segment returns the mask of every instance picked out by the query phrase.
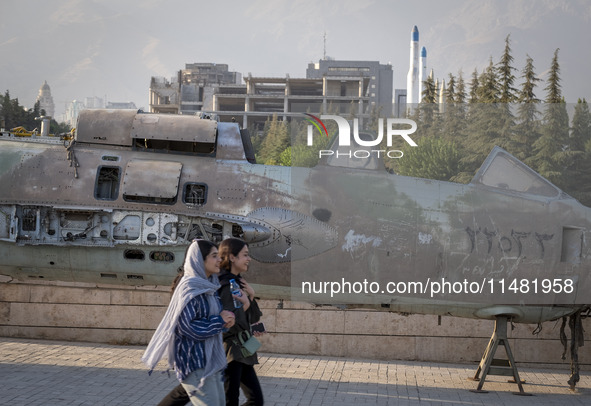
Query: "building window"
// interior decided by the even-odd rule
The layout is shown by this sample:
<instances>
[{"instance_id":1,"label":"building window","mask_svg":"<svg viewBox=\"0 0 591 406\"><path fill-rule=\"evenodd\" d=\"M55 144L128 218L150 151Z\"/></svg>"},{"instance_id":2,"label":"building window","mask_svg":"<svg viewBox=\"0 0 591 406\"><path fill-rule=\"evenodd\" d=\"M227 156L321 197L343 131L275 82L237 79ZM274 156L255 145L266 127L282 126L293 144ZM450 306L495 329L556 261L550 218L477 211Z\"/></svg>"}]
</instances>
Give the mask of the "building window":
<instances>
[{"instance_id":1,"label":"building window","mask_svg":"<svg viewBox=\"0 0 591 406\"><path fill-rule=\"evenodd\" d=\"M120 167L103 166L98 169L94 195L95 199L104 200L115 200L117 199L120 180Z\"/></svg>"},{"instance_id":2,"label":"building window","mask_svg":"<svg viewBox=\"0 0 591 406\"><path fill-rule=\"evenodd\" d=\"M202 183L187 183L184 188L183 201L185 204L192 205L200 206L206 204L207 192L207 185Z\"/></svg>"}]
</instances>

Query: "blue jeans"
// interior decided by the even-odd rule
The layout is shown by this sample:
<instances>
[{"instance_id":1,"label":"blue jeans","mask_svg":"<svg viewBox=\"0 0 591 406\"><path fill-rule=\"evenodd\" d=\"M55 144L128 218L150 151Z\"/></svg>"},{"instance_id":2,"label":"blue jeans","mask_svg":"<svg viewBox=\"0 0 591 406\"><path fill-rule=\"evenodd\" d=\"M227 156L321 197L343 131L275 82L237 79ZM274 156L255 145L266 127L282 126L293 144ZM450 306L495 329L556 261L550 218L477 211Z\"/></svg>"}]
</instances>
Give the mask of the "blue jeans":
<instances>
[{"instance_id":1,"label":"blue jeans","mask_svg":"<svg viewBox=\"0 0 591 406\"><path fill-rule=\"evenodd\" d=\"M211 375L206 378L202 387L200 389L201 379L204 374L204 369L197 369L190 374L181 382L186 391L189 395L192 404L198 406L225 406L225 393L223 384L221 370Z\"/></svg>"}]
</instances>

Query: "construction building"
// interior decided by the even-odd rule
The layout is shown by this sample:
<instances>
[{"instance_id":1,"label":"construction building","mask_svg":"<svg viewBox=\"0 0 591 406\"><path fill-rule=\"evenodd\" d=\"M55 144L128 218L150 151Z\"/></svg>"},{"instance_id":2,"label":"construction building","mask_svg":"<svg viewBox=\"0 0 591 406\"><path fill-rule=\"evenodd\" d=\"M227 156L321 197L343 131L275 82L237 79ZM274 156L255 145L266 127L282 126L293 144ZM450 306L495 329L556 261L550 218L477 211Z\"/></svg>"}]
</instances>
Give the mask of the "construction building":
<instances>
[{"instance_id":1,"label":"construction building","mask_svg":"<svg viewBox=\"0 0 591 406\"><path fill-rule=\"evenodd\" d=\"M220 121L237 121L245 128L260 130L273 113L285 121L292 115L308 112L319 114L328 113L359 118L361 125L374 111L383 116L390 116L392 111L392 97L393 79L392 66L370 61L337 61L329 59L324 59L308 65L306 78L276 77L256 77L249 74L244 79L244 84L240 83L240 74L228 71L228 66L221 64L187 64L186 69L179 71L177 77L169 80L152 76L150 88L150 111L160 113L183 114L195 114L199 112L216 115Z\"/></svg>"},{"instance_id":2,"label":"construction building","mask_svg":"<svg viewBox=\"0 0 591 406\"><path fill-rule=\"evenodd\" d=\"M176 76L170 80L159 77L151 77L149 96L149 112L173 114L193 114L206 110L212 110L214 93L218 91L219 86L240 84L242 80L241 73L228 71L228 64L202 63L185 64L185 69L179 71Z\"/></svg>"}]
</instances>

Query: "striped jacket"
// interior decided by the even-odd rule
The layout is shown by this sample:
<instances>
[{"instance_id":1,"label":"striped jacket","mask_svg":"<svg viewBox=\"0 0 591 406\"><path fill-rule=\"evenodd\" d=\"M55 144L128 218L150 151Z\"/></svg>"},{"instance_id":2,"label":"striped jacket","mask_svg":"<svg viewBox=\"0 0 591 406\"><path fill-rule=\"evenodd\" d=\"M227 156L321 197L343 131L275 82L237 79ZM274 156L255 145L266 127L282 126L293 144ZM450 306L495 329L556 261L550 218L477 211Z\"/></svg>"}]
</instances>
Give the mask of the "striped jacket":
<instances>
[{"instance_id":1,"label":"striped jacket","mask_svg":"<svg viewBox=\"0 0 591 406\"><path fill-rule=\"evenodd\" d=\"M221 315L210 315L209 306L204 295L200 295L190 300L182 311L175 332L175 363L177 378L182 381L192 372L197 369L204 368L206 361L204 351L204 340L222 332L224 323Z\"/></svg>"}]
</instances>

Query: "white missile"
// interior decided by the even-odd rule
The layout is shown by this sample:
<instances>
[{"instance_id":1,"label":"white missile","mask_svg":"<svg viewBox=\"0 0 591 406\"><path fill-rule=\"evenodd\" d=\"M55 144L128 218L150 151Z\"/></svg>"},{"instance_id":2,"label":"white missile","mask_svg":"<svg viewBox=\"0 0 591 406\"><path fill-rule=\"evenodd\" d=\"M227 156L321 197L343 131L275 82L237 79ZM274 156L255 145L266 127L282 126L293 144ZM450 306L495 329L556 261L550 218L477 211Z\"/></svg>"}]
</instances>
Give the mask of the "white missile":
<instances>
[{"instance_id":1,"label":"white missile","mask_svg":"<svg viewBox=\"0 0 591 406\"><path fill-rule=\"evenodd\" d=\"M445 81L446 80L442 79L441 84L439 91L438 97L439 97L438 101L439 105L439 111L442 115L445 111L446 103L446 88Z\"/></svg>"},{"instance_id":2,"label":"white missile","mask_svg":"<svg viewBox=\"0 0 591 406\"><path fill-rule=\"evenodd\" d=\"M418 98L417 102L422 102L423 83L427 78L427 52L424 46L421 48L420 59L419 79L418 90Z\"/></svg>"},{"instance_id":3,"label":"white missile","mask_svg":"<svg viewBox=\"0 0 591 406\"><path fill-rule=\"evenodd\" d=\"M420 96L418 92L419 76L419 32L416 24L411 32L410 51L410 65L407 77L407 106L411 107L420 101Z\"/></svg>"}]
</instances>

